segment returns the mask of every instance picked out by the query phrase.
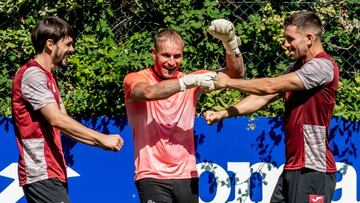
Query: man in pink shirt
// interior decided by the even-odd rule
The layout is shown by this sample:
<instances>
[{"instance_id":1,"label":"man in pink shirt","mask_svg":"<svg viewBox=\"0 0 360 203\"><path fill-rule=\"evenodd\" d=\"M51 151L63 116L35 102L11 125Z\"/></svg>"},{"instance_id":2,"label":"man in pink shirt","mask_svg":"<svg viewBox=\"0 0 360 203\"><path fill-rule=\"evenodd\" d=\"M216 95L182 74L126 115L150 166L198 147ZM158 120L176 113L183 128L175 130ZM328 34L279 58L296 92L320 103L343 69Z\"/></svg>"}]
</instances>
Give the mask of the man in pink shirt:
<instances>
[{"instance_id":1,"label":"man in pink shirt","mask_svg":"<svg viewBox=\"0 0 360 203\"><path fill-rule=\"evenodd\" d=\"M35 57L20 68L15 75L13 80L12 87L11 103L14 126L19 152L18 171L20 184L23 188L27 202L59 202L66 203L70 202L67 193L67 181L66 166L62 149L61 138L60 131L69 137L77 141L90 145L99 147L108 150L116 151L120 150L123 144L122 138L118 135L114 135L108 136L88 128L84 126L67 115L66 110L61 99L57 84L56 78L51 71L57 66L66 66L67 58L74 50L73 43L73 34L72 29L68 23L61 19L56 17L49 17L40 21L32 33L31 37L36 53Z\"/></svg>"},{"instance_id":2,"label":"man in pink shirt","mask_svg":"<svg viewBox=\"0 0 360 203\"><path fill-rule=\"evenodd\" d=\"M133 134L135 149L135 179L141 202L168 202L191 203L198 202L198 177L196 165L193 130L197 100L201 94L214 89L213 79L217 72L222 72L234 78L243 77L244 68L242 56L239 49L240 39L235 35L233 23L223 19L219 19L212 22L208 32L222 41L226 50L227 67L214 72L206 70L199 70L187 75L178 70L182 62L184 43L180 35L174 29L165 29L156 34L152 51L152 55L155 62L154 66L134 73L129 73L124 80L125 96L127 113Z\"/></svg>"}]
</instances>

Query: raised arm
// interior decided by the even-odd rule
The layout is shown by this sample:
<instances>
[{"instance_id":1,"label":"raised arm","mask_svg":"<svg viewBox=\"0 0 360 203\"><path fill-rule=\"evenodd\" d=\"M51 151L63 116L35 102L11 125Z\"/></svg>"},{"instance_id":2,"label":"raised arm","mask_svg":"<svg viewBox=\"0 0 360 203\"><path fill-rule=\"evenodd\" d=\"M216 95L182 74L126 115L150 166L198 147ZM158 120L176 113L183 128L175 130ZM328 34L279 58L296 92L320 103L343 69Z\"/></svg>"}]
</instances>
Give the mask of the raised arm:
<instances>
[{"instance_id":1,"label":"raised arm","mask_svg":"<svg viewBox=\"0 0 360 203\"><path fill-rule=\"evenodd\" d=\"M221 40L226 50L226 68L219 69L217 72L222 72L228 75L232 78L241 78L244 76L245 68L242 55L240 51L239 46L241 45L241 41L239 37L235 35L235 29L233 23L227 20L223 19L218 19L211 22L211 26L209 27L208 32L216 38Z\"/></svg>"}]
</instances>

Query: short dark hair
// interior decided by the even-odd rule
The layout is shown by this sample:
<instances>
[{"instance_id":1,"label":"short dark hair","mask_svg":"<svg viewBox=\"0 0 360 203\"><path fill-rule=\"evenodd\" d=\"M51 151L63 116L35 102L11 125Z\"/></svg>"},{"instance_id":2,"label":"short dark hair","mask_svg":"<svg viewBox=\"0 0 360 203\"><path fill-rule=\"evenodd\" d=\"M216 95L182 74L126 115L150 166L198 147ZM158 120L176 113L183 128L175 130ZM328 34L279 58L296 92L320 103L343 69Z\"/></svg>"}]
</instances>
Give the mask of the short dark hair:
<instances>
[{"instance_id":1,"label":"short dark hair","mask_svg":"<svg viewBox=\"0 0 360 203\"><path fill-rule=\"evenodd\" d=\"M154 37L154 45L155 49L158 49L158 44L163 41L168 39L173 40L178 40L184 47L184 43L183 40L181 36L178 32L171 28L166 28L157 33Z\"/></svg>"},{"instance_id":2,"label":"short dark hair","mask_svg":"<svg viewBox=\"0 0 360 203\"><path fill-rule=\"evenodd\" d=\"M74 38L73 31L70 25L64 20L57 17L48 17L46 18L41 20L34 29L31 34L31 39L36 52L37 53L41 53L43 50L48 39L52 39L55 43L64 37L67 36Z\"/></svg>"},{"instance_id":3,"label":"short dark hair","mask_svg":"<svg viewBox=\"0 0 360 203\"><path fill-rule=\"evenodd\" d=\"M320 19L314 12L308 11L299 11L301 12L297 12L289 16L285 19L284 26L285 28L290 25L294 25L298 27L301 31L303 31L310 28L314 30L315 32L314 34L320 39L323 31L323 27Z\"/></svg>"}]
</instances>

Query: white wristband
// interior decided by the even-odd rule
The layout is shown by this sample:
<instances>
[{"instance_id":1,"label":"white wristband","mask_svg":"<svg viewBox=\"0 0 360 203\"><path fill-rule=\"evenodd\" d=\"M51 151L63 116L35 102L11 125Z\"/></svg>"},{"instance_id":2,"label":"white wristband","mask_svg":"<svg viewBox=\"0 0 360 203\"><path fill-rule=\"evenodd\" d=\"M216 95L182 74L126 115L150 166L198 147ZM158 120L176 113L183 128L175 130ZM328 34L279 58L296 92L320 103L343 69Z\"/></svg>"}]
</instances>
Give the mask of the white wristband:
<instances>
[{"instance_id":1,"label":"white wristband","mask_svg":"<svg viewBox=\"0 0 360 203\"><path fill-rule=\"evenodd\" d=\"M239 39L236 35L235 38L232 40L228 42L223 42L223 44L225 48L227 53L229 54L233 54L238 55L240 54L240 50L238 46L241 44L240 37Z\"/></svg>"},{"instance_id":2,"label":"white wristband","mask_svg":"<svg viewBox=\"0 0 360 203\"><path fill-rule=\"evenodd\" d=\"M180 91L184 91L186 88L186 86L183 80L183 78L179 78L178 80L180 85Z\"/></svg>"}]
</instances>

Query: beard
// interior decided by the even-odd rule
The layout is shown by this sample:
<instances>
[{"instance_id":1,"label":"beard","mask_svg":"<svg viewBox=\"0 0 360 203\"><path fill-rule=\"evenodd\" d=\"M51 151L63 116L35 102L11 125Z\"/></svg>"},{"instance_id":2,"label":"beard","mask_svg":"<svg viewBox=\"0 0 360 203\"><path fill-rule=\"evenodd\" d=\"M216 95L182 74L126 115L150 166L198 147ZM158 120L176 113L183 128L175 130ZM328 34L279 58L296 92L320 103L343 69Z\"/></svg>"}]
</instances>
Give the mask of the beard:
<instances>
[{"instance_id":1,"label":"beard","mask_svg":"<svg viewBox=\"0 0 360 203\"><path fill-rule=\"evenodd\" d=\"M65 68L67 65L67 57L68 56L64 57L57 63L57 66L61 68Z\"/></svg>"},{"instance_id":2,"label":"beard","mask_svg":"<svg viewBox=\"0 0 360 203\"><path fill-rule=\"evenodd\" d=\"M56 66L62 68L67 66L67 59L69 55L67 52L62 53L62 54L58 52L56 52L55 55L55 62Z\"/></svg>"}]
</instances>

